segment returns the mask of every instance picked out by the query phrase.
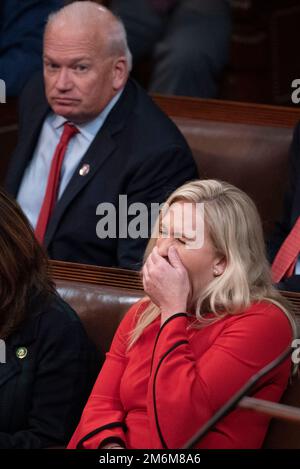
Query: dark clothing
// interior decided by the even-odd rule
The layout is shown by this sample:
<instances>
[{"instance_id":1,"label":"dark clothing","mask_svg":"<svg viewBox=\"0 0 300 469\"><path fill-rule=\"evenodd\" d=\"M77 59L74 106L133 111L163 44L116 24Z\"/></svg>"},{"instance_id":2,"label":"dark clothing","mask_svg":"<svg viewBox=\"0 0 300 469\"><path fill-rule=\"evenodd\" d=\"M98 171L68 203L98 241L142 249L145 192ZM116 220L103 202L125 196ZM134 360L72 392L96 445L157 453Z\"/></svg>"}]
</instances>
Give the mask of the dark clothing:
<instances>
[{"instance_id":1,"label":"dark clothing","mask_svg":"<svg viewBox=\"0 0 300 469\"><path fill-rule=\"evenodd\" d=\"M284 279L275 286L280 290L288 291L293 292L300 292L300 275L291 275L293 276Z\"/></svg>"},{"instance_id":2,"label":"dark clothing","mask_svg":"<svg viewBox=\"0 0 300 469\"><path fill-rule=\"evenodd\" d=\"M0 79L4 80L6 85L7 96L18 96L26 82L32 75L37 70L42 68L42 52L43 34L44 28L48 15L52 12L64 6L64 0L49 0L45 1L37 0L28 0L24 1L16 0L1 0L0 5Z\"/></svg>"},{"instance_id":3,"label":"dark clothing","mask_svg":"<svg viewBox=\"0 0 300 469\"><path fill-rule=\"evenodd\" d=\"M280 247L292 229L297 219L300 215L300 121L294 131L293 139L290 151L290 162L288 187L285 196L281 221L276 224L274 231L267 244L268 254L270 262L272 263ZM295 275L282 281L278 286L282 290L300 291L300 275Z\"/></svg>"},{"instance_id":4,"label":"dark clothing","mask_svg":"<svg viewBox=\"0 0 300 469\"><path fill-rule=\"evenodd\" d=\"M81 323L74 311L56 295L52 295L48 300L32 299L28 317L20 328L6 340L6 363L0 363L0 449L9 448L13 449L42 448L65 445L78 423L82 411L101 364L100 358L89 341Z\"/></svg>"},{"instance_id":5,"label":"dark clothing","mask_svg":"<svg viewBox=\"0 0 300 469\"><path fill-rule=\"evenodd\" d=\"M220 76L229 59L229 49L231 33L231 13L228 0L180 0L176 1L142 0L111 0L110 5L113 12L120 16L124 23L127 33L129 46L135 62L146 56L151 58L152 71L149 81L149 91L153 93L190 96L206 98L214 98L218 96Z\"/></svg>"},{"instance_id":6,"label":"dark clothing","mask_svg":"<svg viewBox=\"0 0 300 469\"><path fill-rule=\"evenodd\" d=\"M148 206L153 202L162 203L175 188L189 180L197 178L197 171L193 158L185 140L174 124L153 102L143 89L129 79L121 97L112 110L84 156L69 183L55 207L46 231L45 242L50 258L59 260L106 266L116 266L139 270L147 240L141 238L119 237L119 223L128 226L133 216L128 216L128 224L126 220L126 212L119 218L119 194L127 194L127 206L140 201ZM20 129L18 145L12 157L6 183L9 192L16 196L26 167L32 157L43 122L50 109L44 95L42 81L37 77L25 88L20 107ZM96 212L97 205L104 202L112 204L116 209L117 218L116 237L99 239L96 232L96 227L101 218ZM88 164L91 170L83 178L78 171L84 164Z\"/></svg>"}]
</instances>

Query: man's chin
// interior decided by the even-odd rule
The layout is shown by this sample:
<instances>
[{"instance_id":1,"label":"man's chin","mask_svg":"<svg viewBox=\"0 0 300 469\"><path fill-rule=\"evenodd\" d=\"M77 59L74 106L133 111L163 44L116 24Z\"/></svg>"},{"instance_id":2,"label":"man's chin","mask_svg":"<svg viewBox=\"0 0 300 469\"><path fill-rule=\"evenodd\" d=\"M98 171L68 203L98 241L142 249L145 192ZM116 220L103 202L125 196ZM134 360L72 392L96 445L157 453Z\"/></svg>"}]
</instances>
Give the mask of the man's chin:
<instances>
[{"instance_id":1,"label":"man's chin","mask_svg":"<svg viewBox=\"0 0 300 469\"><path fill-rule=\"evenodd\" d=\"M75 110L73 106L55 103L54 105L50 105L54 113L74 122L79 119L79 115L78 110Z\"/></svg>"}]
</instances>

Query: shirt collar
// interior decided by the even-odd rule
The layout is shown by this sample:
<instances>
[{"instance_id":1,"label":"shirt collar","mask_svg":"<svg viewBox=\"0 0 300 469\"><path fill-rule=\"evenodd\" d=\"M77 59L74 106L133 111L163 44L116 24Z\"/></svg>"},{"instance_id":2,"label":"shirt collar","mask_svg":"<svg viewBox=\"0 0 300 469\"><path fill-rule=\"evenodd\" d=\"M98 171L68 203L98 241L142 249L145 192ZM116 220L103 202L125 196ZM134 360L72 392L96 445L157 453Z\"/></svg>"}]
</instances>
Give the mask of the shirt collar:
<instances>
[{"instance_id":1,"label":"shirt collar","mask_svg":"<svg viewBox=\"0 0 300 469\"><path fill-rule=\"evenodd\" d=\"M120 98L123 92L124 88L118 92L111 100L104 109L97 117L90 121L86 123L82 124L76 126L80 132L80 134L90 142L94 139L97 133L104 123L108 115ZM67 119L59 115L53 113L52 116L53 117L52 124L55 129L59 129L63 126Z\"/></svg>"}]
</instances>

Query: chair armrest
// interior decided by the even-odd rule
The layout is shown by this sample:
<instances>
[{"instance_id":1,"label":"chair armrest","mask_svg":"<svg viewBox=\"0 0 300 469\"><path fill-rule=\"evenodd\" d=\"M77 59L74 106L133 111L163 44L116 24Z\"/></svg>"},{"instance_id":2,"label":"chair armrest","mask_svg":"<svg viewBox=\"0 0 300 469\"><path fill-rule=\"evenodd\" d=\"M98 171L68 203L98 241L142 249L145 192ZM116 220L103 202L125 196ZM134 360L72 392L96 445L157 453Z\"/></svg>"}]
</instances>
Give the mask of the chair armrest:
<instances>
[{"instance_id":1,"label":"chair armrest","mask_svg":"<svg viewBox=\"0 0 300 469\"><path fill-rule=\"evenodd\" d=\"M244 397L240 402L238 406L242 408L252 410L263 413L272 417L293 422L300 423L300 408L283 404L276 403L265 400L255 398L251 397Z\"/></svg>"}]
</instances>

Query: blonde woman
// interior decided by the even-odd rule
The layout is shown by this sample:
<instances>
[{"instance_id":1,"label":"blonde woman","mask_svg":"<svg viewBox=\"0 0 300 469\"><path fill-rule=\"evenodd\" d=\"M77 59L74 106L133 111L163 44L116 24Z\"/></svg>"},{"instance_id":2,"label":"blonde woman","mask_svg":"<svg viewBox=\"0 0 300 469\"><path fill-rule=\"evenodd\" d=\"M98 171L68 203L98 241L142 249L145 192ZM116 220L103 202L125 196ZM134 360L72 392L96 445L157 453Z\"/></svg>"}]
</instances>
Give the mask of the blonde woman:
<instances>
[{"instance_id":1,"label":"blonde woman","mask_svg":"<svg viewBox=\"0 0 300 469\"><path fill-rule=\"evenodd\" d=\"M116 332L111 348L69 447L76 448L179 448L255 373L283 352L290 343L295 333L294 321L288 312L280 295L272 286L269 269L265 256L261 223L255 206L247 195L232 185L214 180L190 182L175 191L167 200L167 208L161 213L146 252L143 273L144 287L147 297L130 309ZM268 417L243 409L236 409L223 419L199 444L199 448L258 448L262 445L269 421ZM291 366L290 360L286 360L258 384L254 396L272 401L279 401L287 384Z\"/></svg>"}]
</instances>

